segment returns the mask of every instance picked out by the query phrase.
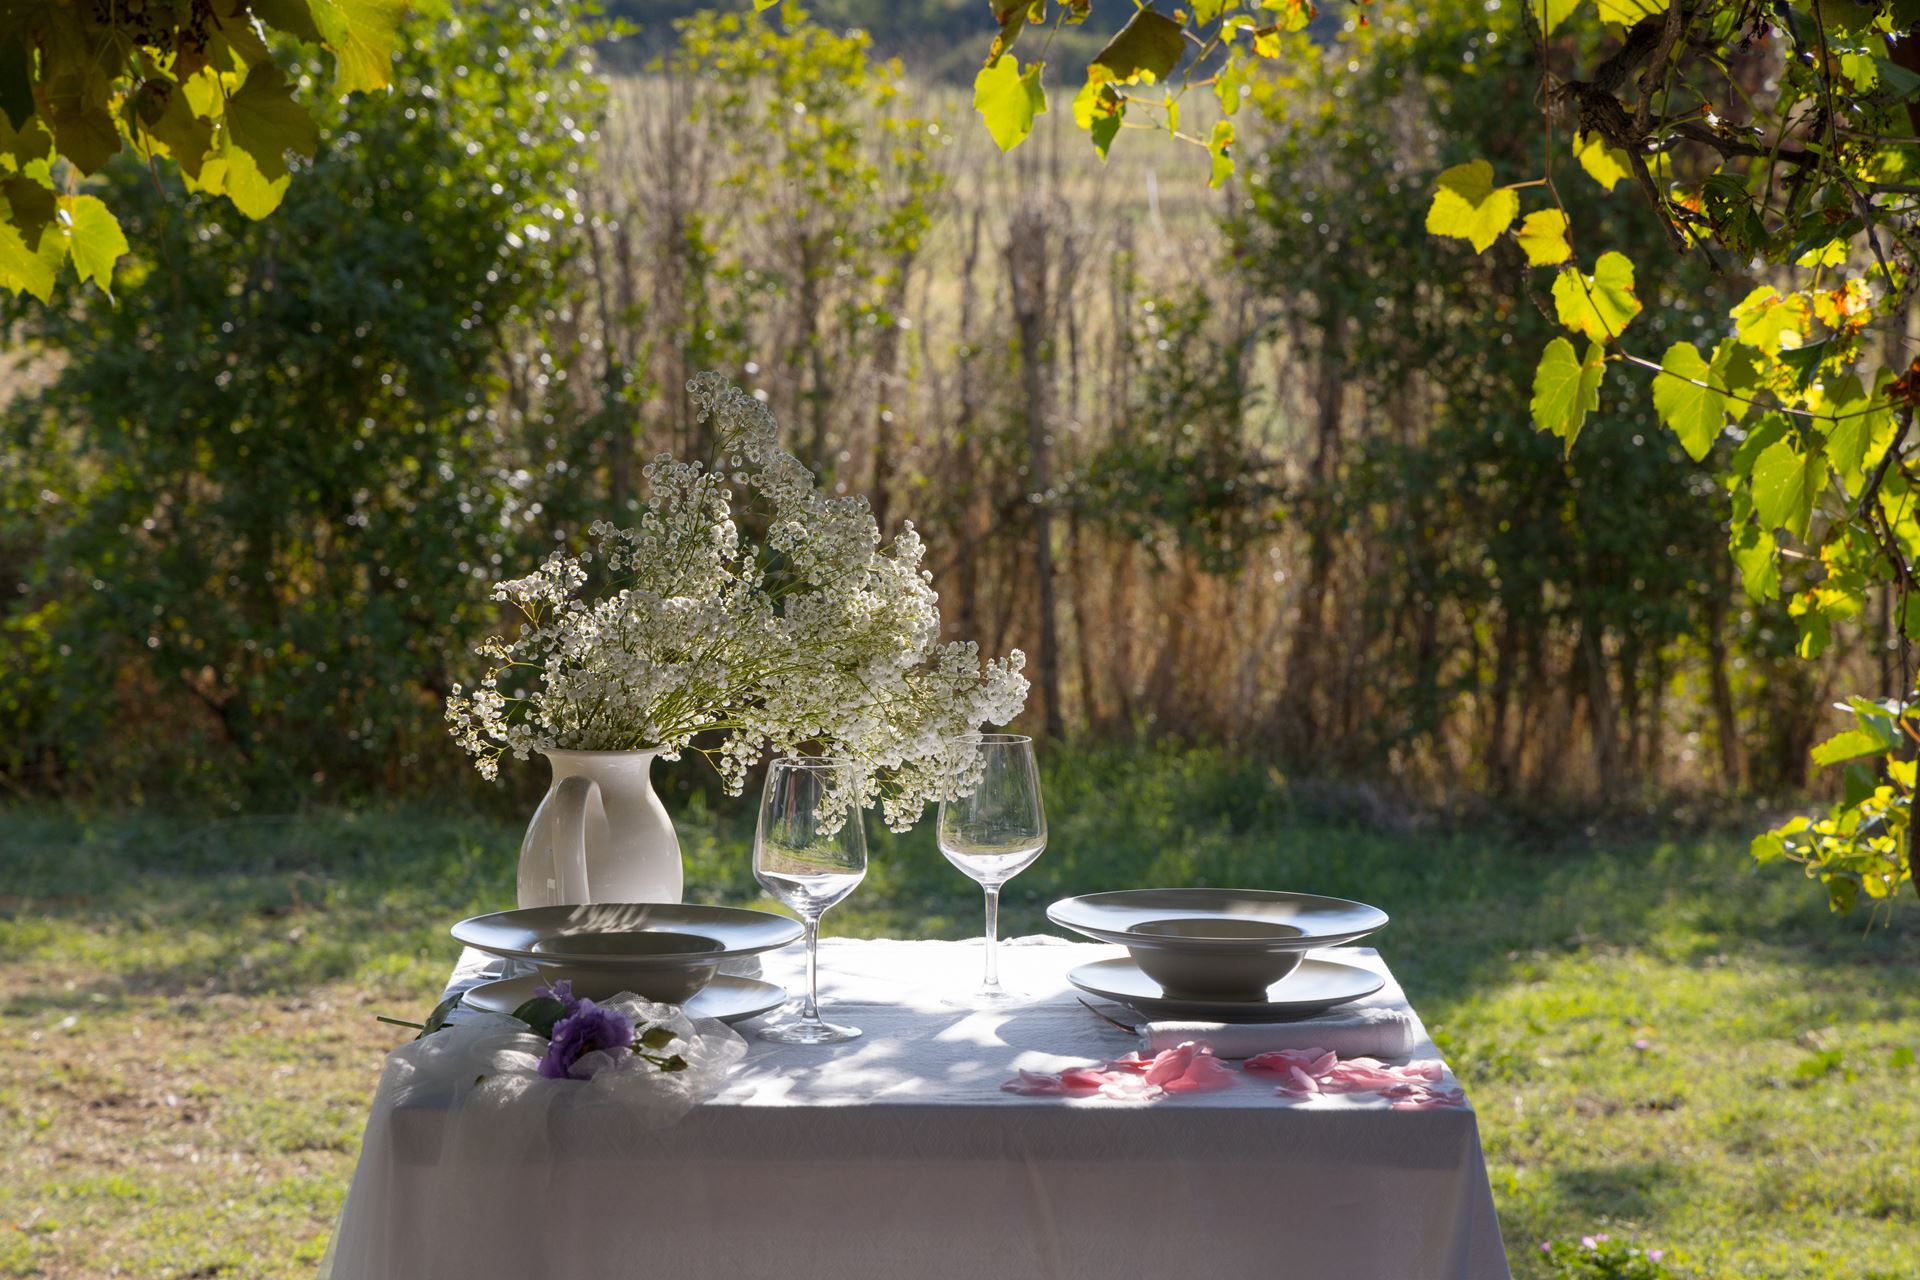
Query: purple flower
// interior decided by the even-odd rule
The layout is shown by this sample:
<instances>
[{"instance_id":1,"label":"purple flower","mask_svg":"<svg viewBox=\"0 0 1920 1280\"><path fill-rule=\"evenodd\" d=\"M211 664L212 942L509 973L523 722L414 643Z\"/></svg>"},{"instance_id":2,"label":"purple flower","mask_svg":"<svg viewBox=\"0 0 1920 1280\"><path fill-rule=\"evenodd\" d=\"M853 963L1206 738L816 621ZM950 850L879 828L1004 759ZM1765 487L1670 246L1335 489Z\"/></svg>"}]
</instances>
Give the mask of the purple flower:
<instances>
[{"instance_id":1,"label":"purple flower","mask_svg":"<svg viewBox=\"0 0 1920 1280\"><path fill-rule=\"evenodd\" d=\"M572 1011L575 998L572 992L571 980L566 979L557 979L535 989L535 996L553 999L568 1007L568 1012Z\"/></svg>"},{"instance_id":2,"label":"purple flower","mask_svg":"<svg viewBox=\"0 0 1920 1280\"><path fill-rule=\"evenodd\" d=\"M630 1020L617 1010L596 1005L591 999L582 998L570 1006L568 1015L555 1025L548 1050L539 1063L539 1074L550 1079L569 1079L572 1067L580 1058L593 1051L632 1047L635 1031Z\"/></svg>"},{"instance_id":3,"label":"purple flower","mask_svg":"<svg viewBox=\"0 0 1920 1280\"><path fill-rule=\"evenodd\" d=\"M1659 1262L1664 1256L1664 1249L1654 1249L1648 1251L1646 1255L1649 1260L1655 1262Z\"/></svg>"}]
</instances>

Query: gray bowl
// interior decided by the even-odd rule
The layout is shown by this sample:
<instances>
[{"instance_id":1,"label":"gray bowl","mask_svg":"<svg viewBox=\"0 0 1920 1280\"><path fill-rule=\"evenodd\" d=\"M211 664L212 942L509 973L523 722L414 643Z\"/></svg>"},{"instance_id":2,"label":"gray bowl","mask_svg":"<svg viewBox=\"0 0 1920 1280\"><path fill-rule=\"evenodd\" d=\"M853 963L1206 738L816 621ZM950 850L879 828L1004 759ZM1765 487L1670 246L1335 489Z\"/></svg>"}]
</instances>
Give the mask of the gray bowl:
<instances>
[{"instance_id":1,"label":"gray bowl","mask_svg":"<svg viewBox=\"0 0 1920 1280\"><path fill-rule=\"evenodd\" d=\"M1136 966L1170 995L1212 999L1264 999L1267 989L1295 970L1305 955L1301 950L1274 950L1275 944L1304 936L1305 930L1281 922L1243 918L1197 917L1143 921L1127 928L1127 937L1142 939L1141 945L1127 945ZM1186 944L1197 941L1203 945L1198 948Z\"/></svg>"},{"instance_id":2,"label":"gray bowl","mask_svg":"<svg viewBox=\"0 0 1920 1280\"><path fill-rule=\"evenodd\" d=\"M660 1003L682 1004L705 988L712 980L727 948L719 940L698 935L656 930L624 932L584 932L534 942L532 962L543 981L568 980L575 995L601 1001L626 991Z\"/></svg>"}]
</instances>

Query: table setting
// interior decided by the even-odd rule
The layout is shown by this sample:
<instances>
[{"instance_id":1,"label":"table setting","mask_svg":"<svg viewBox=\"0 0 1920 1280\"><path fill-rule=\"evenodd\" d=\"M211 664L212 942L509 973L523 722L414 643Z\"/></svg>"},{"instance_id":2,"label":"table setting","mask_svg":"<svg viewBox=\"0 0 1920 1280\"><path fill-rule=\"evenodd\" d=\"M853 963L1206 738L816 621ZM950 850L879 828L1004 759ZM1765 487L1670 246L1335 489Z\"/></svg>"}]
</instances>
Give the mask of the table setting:
<instances>
[{"instance_id":1,"label":"table setting","mask_svg":"<svg viewBox=\"0 0 1920 1280\"><path fill-rule=\"evenodd\" d=\"M1118 886L1059 899L1045 913L1060 934L999 940L999 894L1049 847L1042 773L1032 738L985 728L1012 720L1026 700L1019 652L983 663L973 645L944 644L910 525L886 554L863 501L822 496L753 398L706 375L691 386L733 469L655 462L648 516L637 530L597 529L598 549L495 588L527 620L518 637L481 646L495 667L447 706L454 736L490 777L504 758L546 757L553 777L521 844L516 906L448 924L461 950L440 1001L388 1057L322 1276L343 1280L445 1275L469 1280L665 1267L689 1276L1141 1276L1197 1266L1397 1279L1507 1277L1473 1110L1372 940L1391 924L1381 908L1292 886ZM822 938L824 922L867 876L866 810L905 830L930 806L938 852L983 891L985 928L979 941ZM787 913L688 901L673 824L650 783L655 762L700 753L735 794L759 771L753 878ZM740 550L729 483L772 502L768 562ZM615 580L594 595L589 568Z\"/></svg>"}]
</instances>

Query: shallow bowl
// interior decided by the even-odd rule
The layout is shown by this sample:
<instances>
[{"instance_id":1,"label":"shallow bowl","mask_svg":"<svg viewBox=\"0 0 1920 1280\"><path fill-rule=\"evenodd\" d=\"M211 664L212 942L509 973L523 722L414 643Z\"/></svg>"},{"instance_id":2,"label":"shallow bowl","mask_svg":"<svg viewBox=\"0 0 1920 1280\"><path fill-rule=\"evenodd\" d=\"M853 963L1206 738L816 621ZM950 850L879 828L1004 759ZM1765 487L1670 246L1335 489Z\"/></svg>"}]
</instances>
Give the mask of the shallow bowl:
<instances>
[{"instance_id":1,"label":"shallow bowl","mask_svg":"<svg viewBox=\"0 0 1920 1280\"><path fill-rule=\"evenodd\" d=\"M1127 935L1153 941L1127 947L1138 968L1171 995L1215 999L1254 999L1262 997L1268 988L1298 967L1305 953L1298 950L1274 950L1274 943L1302 937L1304 930L1279 922L1241 918L1201 917L1143 921L1128 928ZM1195 939L1207 944L1200 949L1183 945ZM1244 943L1244 950L1231 944Z\"/></svg>"},{"instance_id":2,"label":"shallow bowl","mask_svg":"<svg viewBox=\"0 0 1920 1280\"><path fill-rule=\"evenodd\" d=\"M682 1004L711 983L726 949L719 940L699 935L656 930L625 932L584 932L534 942L532 961L543 981L567 980L574 994L599 1001L627 991L656 1002Z\"/></svg>"}]
</instances>

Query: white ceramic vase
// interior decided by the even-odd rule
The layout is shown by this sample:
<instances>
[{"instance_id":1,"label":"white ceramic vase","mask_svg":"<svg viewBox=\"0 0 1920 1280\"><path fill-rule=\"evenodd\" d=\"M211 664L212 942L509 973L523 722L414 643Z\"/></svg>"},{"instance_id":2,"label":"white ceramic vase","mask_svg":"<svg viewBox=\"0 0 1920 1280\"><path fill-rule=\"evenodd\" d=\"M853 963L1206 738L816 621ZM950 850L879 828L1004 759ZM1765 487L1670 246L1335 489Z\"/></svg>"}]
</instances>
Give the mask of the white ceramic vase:
<instances>
[{"instance_id":1,"label":"white ceramic vase","mask_svg":"<svg viewBox=\"0 0 1920 1280\"><path fill-rule=\"evenodd\" d=\"M522 845L518 877L518 903L520 908L605 902L680 903L684 885L679 843L667 811L651 787L650 768L659 751L550 751L544 753L552 765L553 782L532 818Z\"/></svg>"}]
</instances>

